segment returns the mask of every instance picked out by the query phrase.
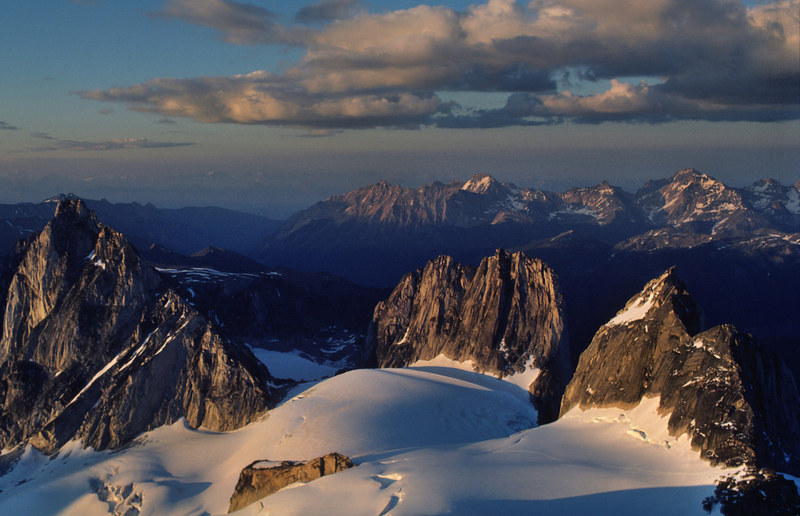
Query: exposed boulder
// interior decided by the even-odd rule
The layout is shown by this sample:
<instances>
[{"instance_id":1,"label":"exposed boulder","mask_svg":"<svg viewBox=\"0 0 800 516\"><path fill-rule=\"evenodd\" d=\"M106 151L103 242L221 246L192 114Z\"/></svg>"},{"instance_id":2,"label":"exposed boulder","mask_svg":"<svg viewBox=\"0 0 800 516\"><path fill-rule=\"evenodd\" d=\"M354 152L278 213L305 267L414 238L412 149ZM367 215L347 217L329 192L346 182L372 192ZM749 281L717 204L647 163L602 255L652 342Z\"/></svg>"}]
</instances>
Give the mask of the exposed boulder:
<instances>
[{"instance_id":1,"label":"exposed boulder","mask_svg":"<svg viewBox=\"0 0 800 516\"><path fill-rule=\"evenodd\" d=\"M582 408L614 406L624 408L635 406L645 397L660 397L659 413L669 414L668 427L671 436L689 435L693 447L714 465L766 467L797 473L800 469L800 399L792 374L776 355L760 345L749 335L738 332L732 325L722 325L701 332L701 315L682 283L672 269L652 281L626 304L625 308L600 329L580 359L576 372L566 389L561 408L562 415L576 406Z\"/></svg>"},{"instance_id":2,"label":"exposed boulder","mask_svg":"<svg viewBox=\"0 0 800 516\"><path fill-rule=\"evenodd\" d=\"M244 468L241 473L230 502L229 513L245 507L291 484L298 482L307 482L354 467L354 463L347 457L341 454L334 452L305 462L291 461L257 461Z\"/></svg>"},{"instance_id":3,"label":"exposed boulder","mask_svg":"<svg viewBox=\"0 0 800 516\"><path fill-rule=\"evenodd\" d=\"M380 367L402 367L420 360L429 360L441 355L457 361L472 361L476 369L503 377L538 370L538 376L527 386L543 422L555 418L558 402L569 374L569 353L558 281L552 270L540 260L530 258L523 253L511 254L501 249L493 256L484 258L476 269L456 263L451 257L443 256L429 262L424 268L406 275L387 299L377 305L367 337L367 346L374 349Z\"/></svg>"}]
</instances>

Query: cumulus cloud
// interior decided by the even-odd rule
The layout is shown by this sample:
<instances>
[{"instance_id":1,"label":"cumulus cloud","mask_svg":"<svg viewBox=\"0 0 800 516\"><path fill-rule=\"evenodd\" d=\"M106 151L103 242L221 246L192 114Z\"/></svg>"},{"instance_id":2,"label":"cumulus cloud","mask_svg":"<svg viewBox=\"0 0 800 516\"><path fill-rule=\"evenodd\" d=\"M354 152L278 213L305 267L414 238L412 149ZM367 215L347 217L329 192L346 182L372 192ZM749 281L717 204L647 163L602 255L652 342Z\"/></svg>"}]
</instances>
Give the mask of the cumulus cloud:
<instances>
[{"instance_id":1,"label":"cumulus cloud","mask_svg":"<svg viewBox=\"0 0 800 516\"><path fill-rule=\"evenodd\" d=\"M11 125L6 122L2 121L0 121L0 130L18 130L19 128L15 126Z\"/></svg>"},{"instance_id":2,"label":"cumulus cloud","mask_svg":"<svg viewBox=\"0 0 800 516\"><path fill-rule=\"evenodd\" d=\"M218 29L230 43L300 45L306 50L303 58L281 75L260 71L235 76L188 79L157 79L124 88L79 92L86 99L125 103L131 109L202 121L295 126L323 130L374 126L415 127L428 124L444 127L480 127L561 123L566 120L592 123L617 120L654 123L675 120L774 120L798 118L800 91L800 0L782 0L749 8L737 0L531 0L526 5L514 0L489 0L460 12L445 6L420 5L409 9L378 13L357 11L357 0L326 0L303 9L295 17L299 23L323 23L317 28L281 25L272 13L260 7L228 0L168 0L161 14ZM446 92L509 92L507 105L499 109L458 109L439 98ZM572 94L567 76L581 83L603 81L611 84L606 91L584 95ZM624 77L659 77L650 84L625 82Z\"/></svg>"},{"instance_id":3,"label":"cumulus cloud","mask_svg":"<svg viewBox=\"0 0 800 516\"><path fill-rule=\"evenodd\" d=\"M321 2L304 7L298 11L295 17L295 22L306 24L328 22L348 17L355 13L360 2L359 0L326 0Z\"/></svg>"},{"instance_id":4,"label":"cumulus cloud","mask_svg":"<svg viewBox=\"0 0 800 516\"><path fill-rule=\"evenodd\" d=\"M165 142L153 141L146 138L134 138L116 139L104 141L64 140L53 137L46 133L30 133L33 137L51 142L46 145L33 148L30 150L41 151L72 150L77 151L100 151L130 149L145 149L178 147L194 145L194 143L178 142Z\"/></svg>"}]
</instances>

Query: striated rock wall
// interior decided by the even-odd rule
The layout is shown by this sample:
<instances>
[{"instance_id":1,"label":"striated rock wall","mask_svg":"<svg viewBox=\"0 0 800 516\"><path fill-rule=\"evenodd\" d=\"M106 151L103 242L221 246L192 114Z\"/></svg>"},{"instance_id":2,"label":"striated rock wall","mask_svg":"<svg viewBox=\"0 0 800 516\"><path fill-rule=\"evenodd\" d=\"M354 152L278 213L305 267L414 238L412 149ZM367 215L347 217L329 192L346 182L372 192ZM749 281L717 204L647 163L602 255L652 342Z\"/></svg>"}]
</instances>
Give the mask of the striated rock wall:
<instances>
[{"instance_id":1,"label":"striated rock wall","mask_svg":"<svg viewBox=\"0 0 800 516\"><path fill-rule=\"evenodd\" d=\"M208 322L177 295L164 286L156 272L143 264L123 235L100 223L80 200L64 200L51 223L21 251L7 294L0 352L0 445L10 448L27 440L45 452L53 452L70 439L83 439L84 445L99 449L120 447L142 432L185 417L191 425L223 430L246 424L274 402L267 370L246 350L225 342Z\"/></svg>"},{"instance_id":2,"label":"striated rock wall","mask_svg":"<svg viewBox=\"0 0 800 516\"><path fill-rule=\"evenodd\" d=\"M367 346L375 350L379 367L400 367L422 360L432 359L441 354L458 361L472 360L477 369L505 376L535 368L541 372L529 387L543 420L555 417L560 396L569 374L569 352L565 330L561 296L555 274L547 265L522 253L511 254L499 249L494 256L483 259L476 269L456 263L451 257L443 256L431 261L422 269L406 275L387 299L377 305L367 337Z\"/></svg>"},{"instance_id":3,"label":"striated rock wall","mask_svg":"<svg viewBox=\"0 0 800 516\"><path fill-rule=\"evenodd\" d=\"M650 283L627 303L626 307L598 331L587 350L581 355L577 369L562 398L561 415L576 406L583 408L617 406L623 408L635 406L646 396L660 396L659 412L669 414L668 427L671 435L689 434L693 447L713 464L766 466L786 471L800 471L800 399L793 376L778 357L761 346L749 335L740 333L731 325L718 326L702 332L699 311L672 269Z\"/></svg>"},{"instance_id":4,"label":"striated rock wall","mask_svg":"<svg viewBox=\"0 0 800 516\"><path fill-rule=\"evenodd\" d=\"M349 458L341 454L334 452L306 462L284 461L279 462L263 461L257 461L244 468L241 473L230 502L229 513L239 510L291 484L298 482L309 482L324 476L340 472L355 466Z\"/></svg>"}]
</instances>

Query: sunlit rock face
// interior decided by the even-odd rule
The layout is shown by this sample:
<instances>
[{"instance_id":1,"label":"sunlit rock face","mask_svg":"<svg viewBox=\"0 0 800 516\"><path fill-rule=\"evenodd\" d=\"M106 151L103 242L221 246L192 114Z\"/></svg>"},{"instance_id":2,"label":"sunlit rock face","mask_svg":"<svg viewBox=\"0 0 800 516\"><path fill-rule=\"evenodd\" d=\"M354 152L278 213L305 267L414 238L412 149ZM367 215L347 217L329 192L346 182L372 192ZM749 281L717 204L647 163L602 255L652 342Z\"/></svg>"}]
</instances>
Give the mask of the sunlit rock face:
<instances>
[{"instance_id":1,"label":"sunlit rock face","mask_svg":"<svg viewBox=\"0 0 800 516\"><path fill-rule=\"evenodd\" d=\"M22 246L14 259L5 302L2 339L0 343L0 444L8 448L26 441L49 453L73 438L97 449L114 448L130 441L141 432L185 417L191 425L223 430L244 425L274 403L274 396L268 385L269 373L248 351L225 342L209 322L161 282L159 275L146 265L121 233L101 224L81 200L69 199L60 202L54 217L39 234Z\"/></svg>"},{"instance_id":2,"label":"sunlit rock face","mask_svg":"<svg viewBox=\"0 0 800 516\"><path fill-rule=\"evenodd\" d=\"M355 466L351 459L337 452L333 452L308 461L257 461L244 468L241 473L230 502L229 513L240 509L293 483L313 481L324 476L333 474L346 470Z\"/></svg>"},{"instance_id":3,"label":"sunlit rock face","mask_svg":"<svg viewBox=\"0 0 800 516\"><path fill-rule=\"evenodd\" d=\"M388 298L376 307L368 336L368 346L374 348L380 367L400 367L422 360L429 360L441 355L456 361L472 361L477 369L502 376L521 374L535 368L540 372L528 387L543 419L551 417L569 373L569 353L558 281L552 270L540 260L530 258L523 253L510 253L499 249L494 256L483 259L477 268L461 265L446 255L429 262L424 268L406 275Z\"/></svg>"},{"instance_id":4,"label":"sunlit rock face","mask_svg":"<svg viewBox=\"0 0 800 516\"><path fill-rule=\"evenodd\" d=\"M588 348L581 355L576 372L566 389L561 408L562 416L573 408L610 407L628 408L638 405L644 397L660 397L659 413L669 414L669 432L675 436L688 434L694 447L711 463L732 466L746 465L796 471L800 469L799 411L800 401L793 376L778 357L761 346L749 335L738 332L732 325L722 325L703 331L700 312L673 269L649 282L641 292L630 299L624 308L598 331Z\"/></svg>"}]
</instances>

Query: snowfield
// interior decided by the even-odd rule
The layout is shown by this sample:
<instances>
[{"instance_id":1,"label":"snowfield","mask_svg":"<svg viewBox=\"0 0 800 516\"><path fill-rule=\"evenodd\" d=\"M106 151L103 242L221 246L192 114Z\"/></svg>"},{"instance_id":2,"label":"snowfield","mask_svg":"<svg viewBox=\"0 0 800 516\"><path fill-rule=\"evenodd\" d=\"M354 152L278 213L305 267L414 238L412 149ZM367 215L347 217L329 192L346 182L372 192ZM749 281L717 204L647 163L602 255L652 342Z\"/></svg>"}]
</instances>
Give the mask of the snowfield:
<instances>
[{"instance_id":1,"label":"snowfield","mask_svg":"<svg viewBox=\"0 0 800 516\"><path fill-rule=\"evenodd\" d=\"M267 366L270 372L275 378L284 379L289 379L301 382L313 381L334 376L338 370L349 365L345 363L320 363L305 357L298 351L284 352L251 347L249 348L257 359Z\"/></svg>"},{"instance_id":2,"label":"snowfield","mask_svg":"<svg viewBox=\"0 0 800 516\"><path fill-rule=\"evenodd\" d=\"M225 514L241 469L257 460L304 460L336 450L351 457L358 467L305 484L292 485L239 511L236 515L276 515L569 514L704 514L700 501L713 492L713 481L727 473L702 461L685 439L676 440L666 434L666 420L655 414L658 399L647 400L633 410L608 409L574 410L556 423L535 428L536 414L524 389L493 377L449 367L425 366L400 369L358 370L295 389L282 404L243 429L226 433L190 429L184 421L143 434L133 445L110 453L85 450L76 442L70 443L52 460L29 448L0 480L0 514L29 514L102 515Z\"/></svg>"}]
</instances>

